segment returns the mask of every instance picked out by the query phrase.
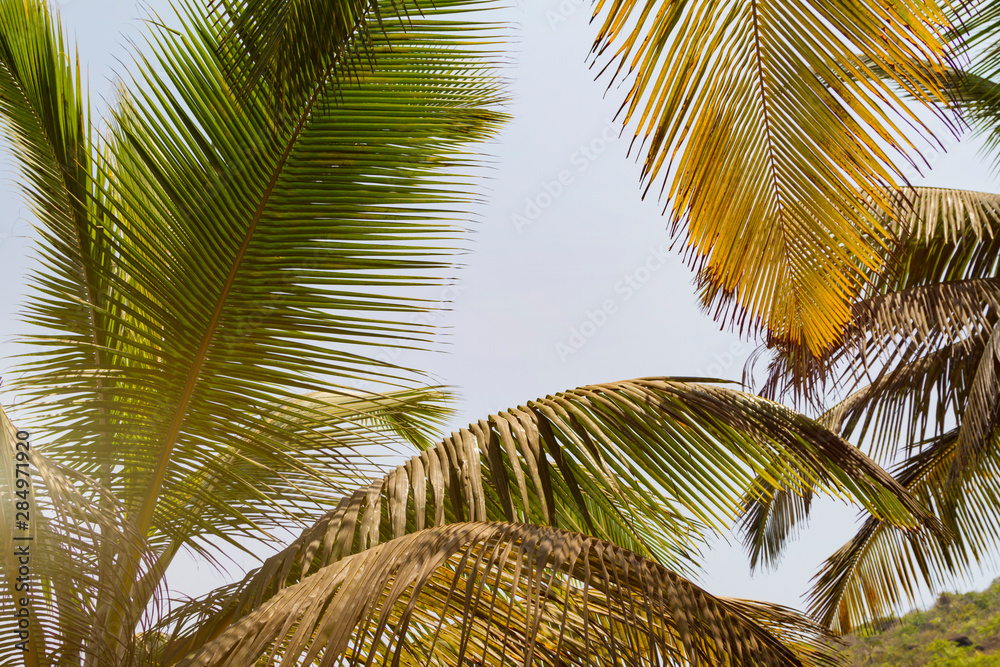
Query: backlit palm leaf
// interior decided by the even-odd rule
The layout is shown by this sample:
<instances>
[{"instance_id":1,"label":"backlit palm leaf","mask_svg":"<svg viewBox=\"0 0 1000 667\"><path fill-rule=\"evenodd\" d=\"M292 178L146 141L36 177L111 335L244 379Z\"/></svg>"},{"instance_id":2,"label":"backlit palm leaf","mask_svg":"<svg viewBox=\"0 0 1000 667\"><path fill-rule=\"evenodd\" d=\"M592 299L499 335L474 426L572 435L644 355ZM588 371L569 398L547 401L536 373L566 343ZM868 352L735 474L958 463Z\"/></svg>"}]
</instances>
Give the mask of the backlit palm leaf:
<instances>
[{"instance_id":1,"label":"backlit palm leaf","mask_svg":"<svg viewBox=\"0 0 1000 667\"><path fill-rule=\"evenodd\" d=\"M645 152L643 175L649 189L660 176L675 232L687 239L689 256L707 284L706 304L748 328L763 327L774 337L818 355L837 342L850 320L850 307L871 277L883 272L897 232L882 219L895 208L890 188L904 176L892 161L897 154L911 161L916 153L905 131L922 123L904 104L894 85L931 108L945 102L946 20L937 3L912 0L888 4L874 1L698 0L600 0L594 9L601 26L594 48L599 60L627 85L624 122L636 124L635 141ZM879 79L874 68L892 73L892 86Z\"/></svg>"},{"instance_id":2,"label":"backlit palm leaf","mask_svg":"<svg viewBox=\"0 0 1000 667\"><path fill-rule=\"evenodd\" d=\"M992 328L1000 292L998 276L1000 256L1000 195L928 188L916 188L912 196L897 201L898 209L889 222L898 228L909 230L908 239L890 273L884 277L871 274L869 290L853 307L853 318L840 343L818 358L799 347L774 340L774 356L761 394L772 397L790 394L797 399L817 400L828 381L850 391L875 381L876 376L934 354L948 346L970 340Z\"/></svg>"},{"instance_id":3,"label":"backlit palm leaf","mask_svg":"<svg viewBox=\"0 0 1000 667\"><path fill-rule=\"evenodd\" d=\"M286 100L309 95L312 82L334 71L337 78L347 83L355 76L352 67L369 68L377 58L369 31L376 29L380 16L380 4L372 0L209 0L213 23L222 26L221 47L232 62L230 70L236 77L241 99L260 92L258 85L263 79L269 91L280 91L279 95L272 95L278 114L288 109Z\"/></svg>"},{"instance_id":4,"label":"backlit palm leaf","mask_svg":"<svg viewBox=\"0 0 1000 667\"><path fill-rule=\"evenodd\" d=\"M995 82L1000 81L1000 42L997 38L1000 25L1000 4L992 0L985 0L975 3L959 3L958 19L955 23L956 38L964 44L967 57L962 65L949 73L948 82L949 88L971 129L985 141L980 151L997 166L1000 155L1000 86Z\"/></svg>"},{"instance_id":5,"label":"backlit palm leaf","mask_svg":"<svg viewBox=\"0 0 1000 667\"><path fill-rule=\"evenodd\" d=\"M117 464L151 473L143 480L133 474L116 479L115 494L134 507L140 528L170 529L157 507L182 506L192 491L183 480L214 457L230 457L234 441L259 465L290 466L303 483L337 478L329 459L337 433L319 443L308 428L299 439L286 427L303 413L302 391L331 391L330 376L344 380L407 377L405 372L359 354L363 346L410 338L416 344L427 335L405 320L428 305L410 296L412 286L432 283L431 271L443 268L459 232L454 222L472 196L453 183L430 184L428 177L468 163L460 155L462 142L487 135L499 117L484 107L498 98L492 80L477 78L488 62L475 29L441 20L449 11L443 7L421 27L383 17L387 31L396 30L393 50L382 44L378 69L357 85L335 91L319 80L314 95L275 133L267 107L237 107L214 51L212 28L192 17L185 38L165 30L151 37L164 80L148 65L133 97L123 98L106 168L113 175L98 196L109 215L102 232L118 252L109 273L117 281L108 298L114 354L101 365L81 360L71 369L49 363L94 345L58 338L42 339L53 351L34 365L26 385L64 408L55 417L66 435L51 450L84 469L110 454L92 435L101 412L115 421ZM80 380L106 376L114 388L101 399L66 404ZM449 76L425 75L423 65L451 69ZM465 53L445 46L449 38L471 45ZM227 481L255 496L254 486L235 478ZM372 119L369 108L379 102L380 119ZM420 69L409 63L423 57Z\"/></svg>"},{"instance_id":6,"label":"backlit palm leaf","mask_svg":"<svg viewBox=\"0 0 1000 667\"><path fill-rule=\"evenodd\" d=\"M115 564L99 559L100 545L119 546L135 539L120 503L91 479L54 462L39 451L31 434L16 430L0 408L0 534L2 585L0 589L0 630L13 640L0 645L0 664L61 665L79 664L85 649L110 665L133 648L129 644L119 645L111 637L93 632L95 619L105 617L109 609L100 605L110 599L121 608L129 607L129 592L115 576ZM18 611L27 608L28 628L18 628ZM27 640L27 654L16 644Z\"/></svg>"},{"instance_id":7,"label":"backlit palm leaf","mask_svg":"<svg viewBox=\"0 0 1000 667\"><path fill-rule=\"evenodd\" d=\"M337 61L314 74L309 97L262 81L246 101L235 98L233 52L220 49L224 28L200 18L194 4L183 4L180 30L151 25L146 56L136 53L131 89L122 91L106 144L90 146L84 96L63 52L60 29L36 0L6 0L1 3L0 94L8 138L22 151L32 207L41 213L44 261L28 311L32 322L50 331L38 335L19 390L30 397L32 426L47 427L45 454L109 491L130 524L128 540L104 542L97 556L103 570L114 564L122 591L137 583L133 605L142 610L174 552L185 545L199 550L311 515L320 499L337 499L361 470L345 453L385 441L385 427L421 442L440 409L431 401L399 403L400 394L362 399L346 385L364 379L384 388L416 384L416 373L373 359L376 345L426 346L431 331L411 320L432 306L417 289L435 283L459 243L476 191L467 179L478 160L464 151L466 143L490 136L503 117L491 108L501 98L489 48L497 36L491 27L450 18L468 5L449 1L411 22L401 2L383 8L378 36L369 45L378 63ZM95 646L128 637L134 613L119 600L97 599L98 609L116 608L111 617L95 616ZM351 86L334 84L341 71L352 72ZM356 413L328 409L356 402ZM100 507L102 494L82 489ZM92 652L88 660L112 665ZM279 100L287 112L273 114Z\"/></svg>"},{"instance_id":8,"label":"backlit palm leaf","mask_svg":"<svg viewBox=\"0 0 1000 667\"><path fill-rule=\"evenodd\" d=\"M812 592L813 610L823 622L843 631L898 610L903 602L911 602L920 586L939 587L964 574L996 546L1000 499L993 490L998 458L996 435L996 332L1000 293L996 270L999 254L996 195L919 189L909 225L912 235L894 273L873 283L873 293L855 307L855 319L843 344L792 379L791 388L822 386L824 375L856 390L828 411L820 421L846 437L855 437L878 461L902 460L897 477L950 529L950 536L907 535L869 518L856 537L826 563ZM776 495L749 507L753 518L748 543L767 541L769 557L779 552L785 537L765 527L795 525L803 512L801 503L789 505ZM771 378L774 387L794 363L786 349L779 353Z\"/></svg>"},{"instance_id":9,"label":"backlit palm leaf","mask_svg":"<svg viewBox=\"0 0 1000 667\"><path fill-rule=\"evenodd\" d=\"M952 483L951 474L956 462L958 433L956 429L933 441L899 467L898 480L940 517L950 531L950 536L905 534L873 518L867 519L857 535L824 563L810 596L810 612L823 624L839 632L847 632L868 622L898 612L903 603L914 604L921 586L937 589L952 584L975 565L991 560L1000 536L1000 499L994 481L1000 470L1000 457L995 436L985 456L981 456L974 468L963 469L964 484L960 490Z\"/></svg>"}]
</instances>

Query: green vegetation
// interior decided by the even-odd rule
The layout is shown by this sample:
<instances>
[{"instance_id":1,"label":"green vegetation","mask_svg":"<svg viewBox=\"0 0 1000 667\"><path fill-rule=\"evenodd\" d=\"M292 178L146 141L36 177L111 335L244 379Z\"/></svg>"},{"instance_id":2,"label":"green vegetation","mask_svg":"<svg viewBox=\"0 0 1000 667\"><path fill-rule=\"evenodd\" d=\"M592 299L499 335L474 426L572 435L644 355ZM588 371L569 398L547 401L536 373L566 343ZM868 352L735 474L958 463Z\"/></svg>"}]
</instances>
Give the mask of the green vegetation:
<instances>
[{"instance_id":1,"label":"green vegetation","mask_svg":"<svg viewBox=\"0 0 1000 667\"><path fill-rule=\"evenodd\" d=\"M895 622L886 621L872 624L846 637L847 647L844 653L849 664L857 666L903 666L954 667L1000 665L1000 579L996 579L985 591L960 594L942 592L931 609L914 611Z\"/></svg>"},{"instance_id":2,"label":"green vegetation","mask_svg":"<svg viewBox=\"0 0 1000 667\"><path fill-rule=\"evenodd\" d=\"M106 117L92 116L86 77L48 0L0 0L0 137L19 167L19 185L37 223L35 261L22 311L32 330L10 388L19 399L15 426L0 409L0 634L0 665L105 667L295 665L626 665L829 666L829 632L847 632L895 612L915 586L959 576L998 545L1000 433L1000 195L900 186L912 141L900 128L922 125L902 103L912 97L949 122L958 105L999 147L1000 1L965 10L962 2L855 0L625 0L594 3L595 59L626 90L621 121L635 133L646 188L661 182L672 234L697 272L701 302L721 320L768 345L769 375L762 397L708 380L662 377L589 385L499 410L446 437L450 394L426 383L424 370L389 363L385 347L430 349L436 332L419 318L435 306L419 296L452 276L489 161L482 151L506 119L506 28L488 21L496 0L183 0L143 24ZM765 603L714 597L685 579L704 541L741 521L753 564L773 563L806 515L815 492L850 499L868 512L858 535L825 562L810 594L810 616ZM230 548L256 554L278 552L245 576L198 599L172 599L165 577L180 552L220 564ZM937 664L982 664L995 615L978 627L901 641ZM953 44L990 47L969 74L948 69ZM368 455L383 448L410 454L396 468ZM789 396L817 419L770 400ZM292 526L302 533L284 549L278 539ZM821 412L833 388L845 399ZM973 652L948 642L968 634Z\"/></svg>"}]
</instances>

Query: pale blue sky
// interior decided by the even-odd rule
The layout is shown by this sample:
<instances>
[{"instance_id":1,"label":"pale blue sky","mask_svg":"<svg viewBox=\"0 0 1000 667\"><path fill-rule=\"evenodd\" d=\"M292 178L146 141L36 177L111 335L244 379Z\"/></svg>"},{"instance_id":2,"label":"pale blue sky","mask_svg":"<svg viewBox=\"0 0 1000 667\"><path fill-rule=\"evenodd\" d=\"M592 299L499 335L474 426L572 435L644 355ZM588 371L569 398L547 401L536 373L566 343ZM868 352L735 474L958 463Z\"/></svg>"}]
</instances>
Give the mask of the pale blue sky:
<instances>
[{"instance_id":1,"label":"pale blue sky","mask_svg":"<svg viewBox=\"0 0 1000 667\"><path fill-rule=\"evenodd\" d=\"M671 253L660 206L654 201L640 202L639 167L626 153L628 143L607 130L623 91L606 91L585 63L594 28L588 25L589 6L568 0L534 0L506 12L513 23L511 121L498 140L484 148L496 157L487 191L491 200L477 211L480 221L452 295L452 310L438 319L449 333L446 353L385 352L405 365L424 369L462 393L456 427L532 398L579 385L651 375L711 375L737 379L754 345L724 330L697 309L690 273L675 252ZM708 555L703 585L715 594L757 598L797 606L820 562L849 538L856 511L837 502L818 503L812 529L791 549L778 573L752 579L738 550L719 544ZM134 19L146 13L132 0L64 0L59 3L66 28L77 37L95 97L110 96L116 59L126 58L125 38L140 35ZM10 319L20 302L31 243L30 216L18 198L9 161L4 160L0 204L0 286L6 316L0 327L6 357L11 353L10 337L21 329ZM992 191L998 187L977 158L975 146L949 142L949 153L933 156L934 169L926 184ZM174 592L196 594L223 582L207 564L181 558L169 575ZM148 5L167 17L166 0L155 0ZM969 585L982 587L993 575L987 574Z\"/></svg>"}]
</instances>

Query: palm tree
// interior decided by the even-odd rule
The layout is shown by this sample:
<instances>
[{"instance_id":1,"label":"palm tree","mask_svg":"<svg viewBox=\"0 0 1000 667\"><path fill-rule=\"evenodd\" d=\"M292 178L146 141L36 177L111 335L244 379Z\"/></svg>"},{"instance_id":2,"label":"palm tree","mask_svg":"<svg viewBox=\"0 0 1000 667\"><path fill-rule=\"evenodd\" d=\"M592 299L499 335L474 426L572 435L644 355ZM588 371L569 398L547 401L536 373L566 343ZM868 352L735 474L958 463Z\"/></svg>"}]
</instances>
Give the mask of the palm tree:
<instances>
[{"instance_id":1,"label":"palm tree","mask_svg":"<svg viewBox=\"0 0 1000 667\"><path fill-rule=\"evenodd\" d=\"M730 526L745 504L775 494L821 490L855 500L880 520L905 530L941 530L896 480L827 428L775 403L720 385L656 378L582 387L499 412L438 442L431 437L447 414L443 392L423 385L419 373L372 358L381 343L425 346L432 331L407 320L428 308L418 292L450 265L466 203L476 198L474 142L491 136L503 118L495 52L503 33L467 13L490 5L481 0L344 2L332 13L325 2L214 2L209 14L188 0L177 0L179 28L154 20L105 127L94 131L85 88L59 23L42 0L0 1L0 96L5 132L22 167L24 193L39 219L40 257L26 314L40 332L31 339L18 390L27 397L16 428L2 416L2 613L0 659L5 665L320 664L382 660L446 664L518 661L772 665L829 664L824 630L796 612L767 604L713 597L686 580L703 536ZM302 526L301 536L240 581L200 599L170 603L164 575L181 549L218 561L225 547L253 552L288 526ZM412 445L410 459L389 472L379 467L379 451ZM382 388L371 394L351 388L360 379Z\"/></svg>"},{"instance_id":2,"label":"palm tree","mask_svg":"<svg viewBox=\"0 0 1000 667\"><path fill-rule=\"evenodd\" d=\"M895 477L945 524L949 531L934 536L906 534L873 517L866 520L854 538L825 562L811 594L813 614L820 622L842 632L896 612L903 603L912 603L922 585L937 590L996 557L999 503L995 481L1000 462L997 435L1000 424L998 368L1000 337L1000 278L997 273L1000 248L1000 195L917 188L913 203L901 204L900 217L910 215L911 232L891 275L872 278L872 289L854 305L852 323L840 343L818 359L793 346L776 346L763 393L773 397L789 394L801 401L820 403L831 385L846 394L818 419L841 437L850 438L883 466L892 466ZM753 561L772 563L797 525L808 513L808 497L780 492L751 505L748 539Z\"/></svg>"},{"instance_id":3,"label":"palm tree","mask_svg":"<svg viewBox=\"0 0 1000 667\"><path fill-rule=\"evenodd\" d=\"M851 438L881 465L892 466L896 478L948 527L946 534L918 537L869 517L854 538L829 558L817 576L811 595L811 613L822 623L842 633L898 611L903 604L912 604L921 587L938 590L971 573L975 566L994 561L997 547L997 382L998 308L997 237L1000 200L996 194L926 188L898 191L896 209L884 219L897 229L901 242L884 272L871 271L852 305L850 321L837 342L818 355L798 344L774 336L768 343L773 354L762 393L770 398L787 397L821 406L828 389L836 389L842 399L824 411L819 421L845 438ZM1000 143L998 30L999 5L992 1L959 8L951 38L965 49L964 57L941 68L942 81L952 105L962 113L972 133L985 139L984 156L995 161ZM808 513L809 497L779 492L749 506L747 542L753 562L772 563Z\"/></svg>"}]
</instances>

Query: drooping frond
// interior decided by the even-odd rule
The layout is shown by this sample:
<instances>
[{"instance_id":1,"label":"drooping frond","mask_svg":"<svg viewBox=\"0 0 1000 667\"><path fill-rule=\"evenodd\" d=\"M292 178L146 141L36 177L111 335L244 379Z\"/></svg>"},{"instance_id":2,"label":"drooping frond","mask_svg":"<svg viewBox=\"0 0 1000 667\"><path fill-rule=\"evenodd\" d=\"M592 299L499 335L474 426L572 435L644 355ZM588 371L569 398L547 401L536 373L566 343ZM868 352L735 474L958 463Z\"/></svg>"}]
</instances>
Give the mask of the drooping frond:
<instances>
[{"instance_id":1,"label":"drooping frond","mask_svg":"<svg viewBox=\"0 0 1000 667\"><path fill-rule=\"evenodd\" d=\"M951 92L973 132L984 140L980 151L991 160L995 169L1000 163L1000 85L1000 44L997 39L997 31L1000 26L1000 4L992 0L983 0L973 3L957 3L964 11L959 12L959 20L955 22L956 41L964 45L967 57L961 67L950 73L949 82Z\"/></svg>"},{"instance_id":2,"label":"drooping frond","mask_svg":"<svg viewBox=\"0 0 1000 667\"><path fill-rule=\"evenodd\" d=\"M940 518L949 530L948 534L906 534L873 518L867 519L855 537L826 561L817 576L810 597L810 613L824 625L844 634L865 623L898 612L904 603L912 606L921 587L939 589L970 573L971 567L994 557L1000 537L1000 497L993 482L1000 471L1000 455L995 436L990 447L974 469L966 469L964 477L965 485L959 490L950 479L957 455L958 428L931 442L901 465L897 475L898 480Z\"/></svg>"},{"instance_id":3,"label":"drooping frond","mask_svg":"<svg viewBox=\"0 0 1000 667\"><path fill-rule=\"evenodd\" d=\"M905 176L893 160L898 156L915 165L916 149L906 135L911 126L924 126L901 96L914 96L932 110L947 102L943 70L948 58L945 42L948 22L937 3L912 0L890 4L873 1L693 0L665 3L658 0L600 0L593 11L601 27L594 44L597 60L627 85L623 122L635 124L635 142L644 153L643 177L649 189L660 176L674 231L686 239L690 260L707 283L706 304L744 328L763 327L775 338L819 354L837 342L850 320L850 308L870 278L888 268L886 260L897 239L896 230L882 219L896 208L891 188ZM874 67L891 73L891 84L880 80Z\"/></svg>"},{"instance_id":4,"label":"drooping frond","mask_svg":"<svg viewBox=\"0 0 1000 667\"><path fill-rule=\"evenodd\" d=\"M756 497L778 489L798 494L813 488L850 494L876 512L912 527L896 503L919 515L922 510L900 494L885 474L848 444L783 407L727 388L665 379L647 379L578 388L493 415L458 432L400 466L388 476L346 498L285 549L239 582L183 606L167 622L177 634L166 655L179 657L211 639L284 588L353 553L426 527L464 521L504 520L558 526L612 541L673 568L687 568L684 551L696 548L705 523L720 528L730 526L747 489Z\"/></svg>"},{"instance_id":5,"label":"drooping frond","mask_svg":"<svg viewBox=\"0 0 1000 667\"><path fill-rule=\"evenodd\" d=\"M983 458L989 455L989 449L995 444L993 436L1000 424L1000 379L997 374L1000 363L1000 324L996 324L986 342L974 375L971 381L958 432L954 464L949 481L956 486L965 486L969 477L975 477Z\"/></svg>"},{"instance_id":6,"label":"drooping frond","mask_svg":"<svg viewBox=\"0 0 1000 667\"><path fill-rule=\"evenodd\" d=\"M889 465L901 449L907 455L916 454L928 433L942 435L954 424L968 395L968 382L976 373L985 340L981 337L960 341L929 354L913 353L913 346L903 349L894 361L903 358L903 362L886 364L868 384L854 392L824 412L817 421L833 432L857 441L865 452L882 465ZM787 544L796 537L808 518L813 494L778 490L746 498L741 526L751 566L773 567L777 565Z\"/></svg>"},{"instance_id":7,"label":"drooping frond","mask_svg":"<svg viewBox=\"0 0 1000 667\"><path fill-rule=\"evenodd\" d=\"M794 398L818 401L827 383L856 390L863 383L872 383L880 372L915 362L923 355L932 355L943 348L988 332L995 321L1000 290L997 277L1000 255L1000 197L991 194L918 187L911 196L897 198L898 209L889 222L898 228L908 230L908 237L888 276L870 275L870 288L852 307L852 321L839 343L818 358L800 347L773 340L773 356L762 394L773 398L790 393Z\"/></svg>"},{"instance_id":8,"label":"drooping frond","mask_svg":"<svg viewBox=\"0 0 1000 667\"><path fill-rule=\"evenodd\" d=\"M963 413L972 379L980 362L987 336L983 333L928 352L909 346L897 352L871 379L871 383L856 391L832 407L828 414L831 429L857 441L864 450L876 460L886 464L893 459L898 450L908 455L927 437L938 436L950 429Z\"/></svg>"},{"instance_id":9,"label":"drooping frond","mask_svg":"<svg viewBox=\"0 0 1000 667\"><path fill-rule=\"evenodd\" d=\"M315 394L303 398L301 419L285 423L290 438L315 438L320 440L334 435L341 446L367 450L368 468L377 471L382 469L384 458L410 449L407 445L418 445L427 442L431 429L440 429L442 418L451 413L443 404L449 395L434 388L378 394ZM178 523L170 540L150 539L150 545L157 547L159 569L164 570L183 546L192 547L211 564L223 567L215 556L219 539L236 549L249 550L248 544L232 539L233 535L246 534L258 545L263 536L254 534L254 526L265 524L269 506L251 507L241 511L236 519L246 522L241 528L230 513L219 512L218 506L239 506L247 502L244 493L216 483L207 474L198 481L202 486L184 507L173 508ZM295 481L293 468L276 466L264 467L235 453L223 462L231 476L241 476L260 489L265 498L286 496L288 507L301 516L313 516L319 499L330 493L321 482L311 484ZM133 605L139 614L155 593L164 571L147 574L148 579L133 594ZM351 425L364 427L362 431L352 434ZM213 503L204 502L205 497L213 497Z\"/></svg>"},{"instance_id":10,"label":"drooping frond","mask_svg":"<svg viewBox=\"0 0 1000 667\"><path fill-rule=\"evenodd\" d=\"M916 579L934 587L965 568L971 555L962 555L963 540L973 543L973 561L989 548L988 531L962 503L967 502L992 517L988 472L995 453L995 332L1000 303L1000 281L996 278L1000 246L997 241L997 196L988 194L919 189L909 211L913 216L900 222L911 234L894 274L873 282L872 295L855 306L855 319L842 344L821 358L807 358L790 348L781 349L772 362L769 381L771 392L813 393L831 378L835 387L854 391L827 411L819 421L844 437L853 439L883 465L903 457L903 474L952 531L972 531L971 535L957 535L955 543L905 535L870 520L854 542L832 559L820 585L843 593L848 616L870 612L873 619L914 594ZM777 494L754 501L749 505L747 545L757 549L763 539L770 559L779 554L787 534L804 512L802 499ZM903 576L880 574L894 556L907 560L921 575L910 581ZM849 560L860 557L867 565L854 572ZM898 595L886 592L901 585ZM945 444L927 446L928 439ZM830 606L822 612L832 619Z\"/></svg>"},{"instance_id":11,"label":"drooping frond","mask_svg":"<svg viewBox=\"0 0 1000 667\"><path fill-rule=\"evenodd\" d=\"M836 664L823 645L824 634L806 618L781 607L713 597L668 570L609 543L548 527L503 523L461 523L404 536L342 560L283 592L179 664L186 667L254 664L261 656L280 665L323 665L383 663L453 665L468 664L693 664L774 665Z\"/></svg>"},{"instance_id":12,"label":"drooping frond","mask_svg":"<svg viewBox=\"0 0 1000 667\"><path fill-rule=\"evenodd\" d=\"M785 546L798 535L810 512L813 496L810 489L795 491L770 487L763 492L748 496L745 502L744 513L740 526L743 536L743 544L749 557L751 571L760 567L769 568L776 567L781 558ZM763 480L759 480L760 485L764 485Z\"/></svg>"}]
</instances>

